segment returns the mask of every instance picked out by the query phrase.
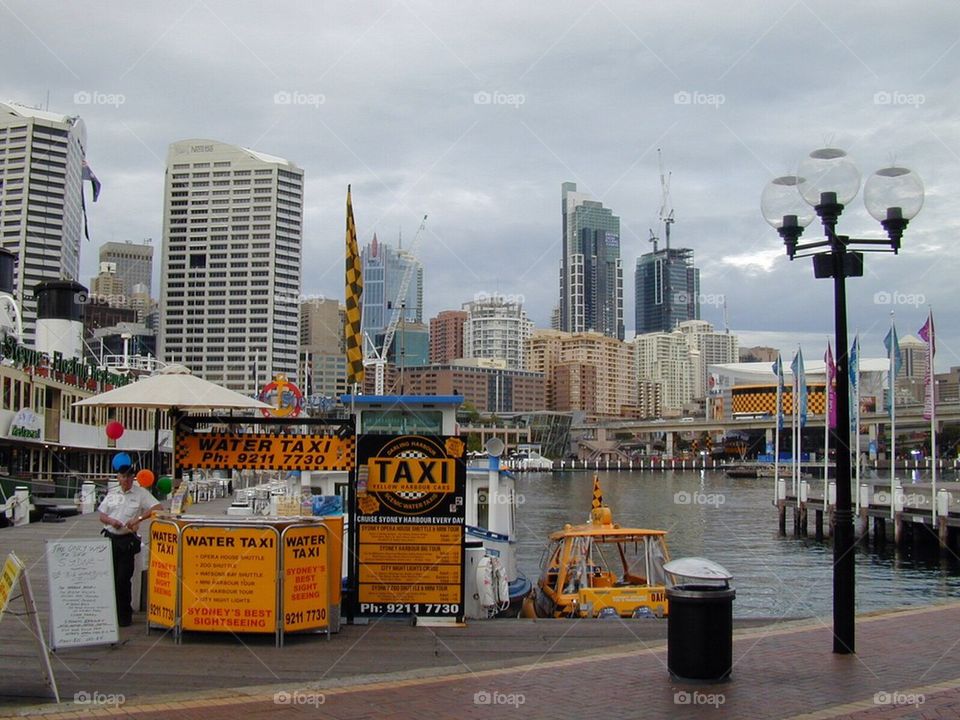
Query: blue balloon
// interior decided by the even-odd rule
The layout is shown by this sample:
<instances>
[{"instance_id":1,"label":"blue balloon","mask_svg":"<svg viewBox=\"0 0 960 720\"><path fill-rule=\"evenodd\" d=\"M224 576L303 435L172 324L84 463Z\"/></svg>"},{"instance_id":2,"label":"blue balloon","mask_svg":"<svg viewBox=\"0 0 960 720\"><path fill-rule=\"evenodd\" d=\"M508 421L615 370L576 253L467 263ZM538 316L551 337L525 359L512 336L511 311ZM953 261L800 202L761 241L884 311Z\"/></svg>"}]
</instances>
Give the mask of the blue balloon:
<instances>
[{"instance_id":1,"label":"blue balloon","mask_svg":"<svg viewBox=\"0 0 960 720\"><path fill-rule=\"evenodd\" d=\"M112 461L112 466L114 471L119 471L122 467L127 466L127 467L132 466L132 460L129 454L122 452L115 455Z\"/></svg>"}]
</instances>

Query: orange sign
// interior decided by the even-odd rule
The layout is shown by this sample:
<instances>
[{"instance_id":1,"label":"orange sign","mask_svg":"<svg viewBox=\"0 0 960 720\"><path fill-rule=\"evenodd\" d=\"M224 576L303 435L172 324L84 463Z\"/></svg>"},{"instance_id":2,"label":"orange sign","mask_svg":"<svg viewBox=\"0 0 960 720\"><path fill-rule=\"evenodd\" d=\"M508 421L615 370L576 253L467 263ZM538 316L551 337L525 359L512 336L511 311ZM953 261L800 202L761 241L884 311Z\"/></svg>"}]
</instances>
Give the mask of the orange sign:
<instances>
[{"instance_id":1,"label":"orange sign","mask_svg":"<svg viewBox=\"0 0 960 720\"><path fill-rule=\"evenodd\" d=\"M149 539L150 545L148 587L148 624L164 627L173 627L175 622L177 595L177 577L179 529L175 523L158 520L151 522Z\"/></svg>"},{"instance_id":2,"label":"orange sign","mask_svg":"<svg viewBox=\"0 0 960 720\"><path fill-rule=\"evenodd\" d=\"M284 435L207 433L189 434L185 433L177 436L176 464L179 468L310 470L349 470L353 468L355 441L353 437L343 438L333 435Z\"/></svg>"},{"instance_id":3,"label":"orange sign","mask_svg":"<svg viewBox=\"0 0 960 720\"><path fill-rule=\"evenodd\" d=\"M283 532L281 540L283 552L283 631L288 632L324 628L329 626L329 559L335 547L329 541L328 529L322 525L312 526L290 527ZM337 543L336 553L341 552Z\"/></svg>"},{"instance_id":4,"label":"orange sign","mask_svg":"<svg viewBox=\"0 0 960 720\"><path fill-rule=\"evenodd\" d=\"M187 630L234 632L275 632L277 627L278 534L274 528L254 527L185 526L181 532L182 572L181 595L182 629Z\"/></svg>"}]
</instances>

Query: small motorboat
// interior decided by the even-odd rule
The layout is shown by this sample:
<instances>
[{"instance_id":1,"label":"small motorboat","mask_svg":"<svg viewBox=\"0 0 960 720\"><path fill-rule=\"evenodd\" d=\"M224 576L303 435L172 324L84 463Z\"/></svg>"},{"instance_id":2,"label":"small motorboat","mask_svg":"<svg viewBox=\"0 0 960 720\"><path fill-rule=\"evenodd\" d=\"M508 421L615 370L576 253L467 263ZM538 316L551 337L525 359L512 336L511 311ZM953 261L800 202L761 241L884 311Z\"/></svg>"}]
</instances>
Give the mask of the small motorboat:
<instances>
[{"instance_id":1,"label":"small motorboat","mask_svg":"<svg viewBox=\"0 0 960 720\"><path fill-rule=\"evenodd\" d=\"M527 617L566 617L581 618L614 617L664 617L669 613L666 592L669 577L663 566L670 559L665 539L666 531L660 530L622 527L614 523L611 509L603 505L598 480L594 477L594 499L589 521L581 525L568 525L551 535L541 563L541 575L523 611Z\"/></svg>"}]
</instances>

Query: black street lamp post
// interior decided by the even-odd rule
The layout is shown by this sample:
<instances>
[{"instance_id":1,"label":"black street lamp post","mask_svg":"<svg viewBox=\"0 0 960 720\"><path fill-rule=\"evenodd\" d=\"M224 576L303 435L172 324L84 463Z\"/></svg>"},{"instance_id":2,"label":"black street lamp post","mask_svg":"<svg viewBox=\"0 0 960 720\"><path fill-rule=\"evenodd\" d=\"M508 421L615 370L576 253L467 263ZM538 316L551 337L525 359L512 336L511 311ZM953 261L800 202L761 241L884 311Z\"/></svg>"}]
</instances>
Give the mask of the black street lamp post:
<instances>
[{"instance_id":1,"label":"black street lamp post","mask_svg":"<svg viewBox=\"0 0 960 720\"><path fill-rule=\"evenodd\" d=\"M836 452L836 495L834 543L833 608L834 630L833 653L855 653L855 578L853 514L851 508L851 481L849 368L845 278L863 276L863 252L898 252L904 229L923 205L923 185L917 175L906 168L894 166L881 169L869 178L864 188L864 201L870 214L880 222L887 234L886 239L856 239L836 234L836 224L845 207L857 195L860 185L860 173L845 151L833 147L813 151L799 166L797 175L775 178L763 191L761 206L764 217L782 236L789 258L813 256L815 278L834 278L834 298L836 362L837 425L830 432ZM826 239L799 244L805 226L813 220L814 213L820 218ZM852 250L853 246L863 246L862 251Z\"/></svg>"}]
</instances>

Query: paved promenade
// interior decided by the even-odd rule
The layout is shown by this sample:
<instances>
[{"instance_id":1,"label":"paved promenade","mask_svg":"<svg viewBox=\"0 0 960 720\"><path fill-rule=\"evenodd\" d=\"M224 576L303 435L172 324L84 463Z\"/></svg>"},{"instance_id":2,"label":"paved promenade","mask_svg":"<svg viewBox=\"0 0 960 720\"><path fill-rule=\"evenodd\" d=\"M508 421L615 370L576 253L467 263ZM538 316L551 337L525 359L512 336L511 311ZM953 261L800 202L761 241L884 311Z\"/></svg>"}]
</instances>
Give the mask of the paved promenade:
<instances>
[{"instance_id":1,"label":"paved promenade","mask_svg":"<svg viewBox=\"0 0 960 720\"><path fill-rule=\"evenodd\" d=\"M274 649L271 637L189 634L179 647L164 632L147 632L140 614L130 628L122 628L119 645L62 650L52 660L64 703L58 706L45 698L34 643L21 617L6 615L0 625L0 717L39 716L46 718L104 716L216 720L220 718L445 718L691 718L960 718L960 606L960 602L858 618L858 655L833 655L829 620L735 623L733 679L720 685L691 685L671 681L666 670L665 623L654 620L603 621L505 620L471 623L465 628L415 627L394 621L346 627L329 640L316 636L288 637L286 648ZM46 538L94 536L96 523L88 516L59 524L41 524L0 532L0 550L15 549L27 562L36 586L45 585L41 548ZM46 589L36 589L42 624L46 627Z\"/></svg>"}]
</instances>

